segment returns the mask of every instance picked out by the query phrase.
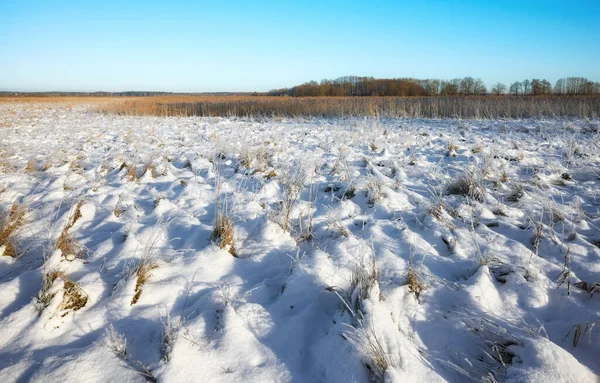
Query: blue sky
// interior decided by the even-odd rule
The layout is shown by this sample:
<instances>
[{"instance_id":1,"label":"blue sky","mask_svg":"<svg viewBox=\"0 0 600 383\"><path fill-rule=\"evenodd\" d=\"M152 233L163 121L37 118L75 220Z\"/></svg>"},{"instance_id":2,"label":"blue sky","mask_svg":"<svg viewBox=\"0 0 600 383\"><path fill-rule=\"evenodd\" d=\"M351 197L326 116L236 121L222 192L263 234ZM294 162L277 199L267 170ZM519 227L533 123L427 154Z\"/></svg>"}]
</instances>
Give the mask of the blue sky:
<instances>
[{"instance_id":1,"label":"blue sky","mask_svg":"<svg viewBox=\"0 0 600 383\"><path fill-rule=\"evenodd\" d=\"M78 90L258 91L295 85L306 81L350 75L382 77L451 78L469 76L480 77L489 85L497 81L507 83L528 78L545 78L554 83L559 77L582 76L600 82L600 0L480 1L258 1L60 1L0 0L0 90Z\"/></svg>"}]
</instances>

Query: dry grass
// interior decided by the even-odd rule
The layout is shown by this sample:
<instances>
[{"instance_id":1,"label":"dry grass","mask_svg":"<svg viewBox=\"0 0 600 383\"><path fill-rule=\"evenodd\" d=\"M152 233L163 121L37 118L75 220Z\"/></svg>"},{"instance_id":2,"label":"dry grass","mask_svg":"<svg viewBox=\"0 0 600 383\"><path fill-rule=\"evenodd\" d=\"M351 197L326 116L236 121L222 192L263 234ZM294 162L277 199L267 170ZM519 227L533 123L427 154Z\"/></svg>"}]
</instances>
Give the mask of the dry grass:
<instances>
[{"instance_id":1,"label":"dry grass","mask_svg":"<svg viewBox=\"0 0 600 383\"><path fill-rule=\"evenodd\" d=\"M475 154L482 152L483 150L484 149L482 144L481 143L477 143L471 150L472 153Z\"/></svg>"},{"instance_id":2,"label":"dry grass","mask_svg":"<svg viewBox=\"0 0 600 383\"><path fill-rule=\"evenodd\" d=\"M55 248L61 251L63 258L68 260L72 260L76 258L82 258L84 249L83 245L72 236L69 232L67 226L65 226L58 239Z\"/></svg>"},{"instance_id":3,"label":"dry grass","mask_svg":"<svg viewBox=\"0 0 600 383\"><path fill-rule=\"evenodd\" d=\"M360 327L353 332L344 333L345 337L356 347L363 357L363 363L369 374L369 381L372 383L383 383L387 381L386 376L387 370L394 364L390 356L377 336L373 328L365 327Z\"/></svg>"},{"instance_id":4,"label":"dry grass","mask_svg":"<svg viewBox=\"0 0 600 383\"><path fill-rule=\"evenodd\" d=\"M69 277L66 273L58 270L53 270L44 274L42 282L42 287L38 299L38 308L40 312L50 304L57 292L52 289L54 284L57 279L61 279L63 282L63 298L57 309L59 311L64 311L63 316L67 315L69 311L76 311L85 306L88 300L88 295L73 281Z\"/></svg>"},{"instance_id":5,"label":"dry grass","mask_svg":"<svg viewBox=\"0 0 600 383\"><path fill-rule=\"evenodd\" d=\"M82 200L77 203L73 212L69 217L57 241L55 248L61 251L63 257L70 261L76 258L83 258L84 246L71 235L69 231L82 216L81 208L85 202Z\"/></svg>"},{"instance_id":6,"label":"dry grass","mask_svg":"<svg viewBox=\"0 0 600 383\"><path fill-rule=\"evenodd\" d=\"M128 170L126 176L128 181L133 182L137 180L138 180L138 174L137 167L133 164L128 166Z\"/></svg>"},{"instance_id":7,"label":"dry grass","mask_svg":"<svg viewBox=\"0 0 600 383\"><path fill-rule=\"evenodd\" d=\"M73 213L73 215L69 223L69 228L71 228L78 220L78 219L82 217L81 208L83 206L84 202L84 200L80 200L77 204Z\"/></svg>"},{"instance_id":8,"label":"dry grass","mask_svg":"<svg viewBox=\"0 0 600 383\"><path fill-rule=\"evenodd\" d=\"M213 232L211 237L213 241L215 241L221 249L227 250L231 255L236 256L236 251L234 241L233 223L231 218L224 209L218 208L217 210Z\"/></svg>"},{"instance_id":9,"label":"dry grass","mask_svg":"<svg viewBox=\"0 0 600 383\"><path fill-rule=\"evenodd\" d=\"M142 288L144 284L148 281L152 274L151 275L151 271L159 266L149 261L149 258L145 257L140 262L136 269L135 273L137 277L135 289L135 293L131 301L131 306L137 303L142 293Z\"/></svg>"},{"instance_id":10,"label":"dry grass","mask_svg":"<svg viewBox=\"0 0 600 383\"><path fill-rule=\"evenodd\" d=\"M412 249L412 245L409 249L410 254L409 259L409 271L408 269L406 284L408 285L409 291L413 293L418 302L419 301L420 295L423 290L424 290L425 286L421 283L417 274L414 269L413 263L414 255Z\"/></svg>"},{"instance_id":11,"label":"dry grass","mask_svg":"<svg viewBox=\"0 0 600 383\"><path fill-rule=\"evenodd\" d=\"M514 184L512 186L510 194L507 196L507 200L511 202L518 202L525 194L524 188L519 184Z\"/></svg>"},{"instance_id":12,"label":"dry grass","mask_svg":"<svg viewBox=\"0 0 600 383\"><path fill-rule=\"evenodd\" d=\"M25 172L36 172L39 170L38 167L37 161L33 158L32 157L27 163L24 169Z\"/></svg>"},{"instance_id":13,"label":"dry grass","mask_svg":"<svg viewBox=\"0 0 600 383\"><path fill-rule=\"evenodd\" d=\"M0 248L4 256L17 257L18 253L16 241L15 239L16 233L25 223L27 210L25 206L21 204L13 204L7 215L0 216Z\"/></svg>"},{"instance_id":14,"label":"dry grass","mask_svg":"<svg viewBox=\"0 0 600 383\"><path fill-rule=\"evenodd\" d=\"M477 201L482 202L486 192L486 187L482 184L480 176L474 172L467 172L460 175L446 187L445 193L451 195L458 195L467 196Z\"/></svg>"},{"instance_id":15,"label":"dry grass","mask_svg":"<svg viewBox=\"0 0 600 383\"><path fill-rule=\"evenodd\" d=\"M456 157L457 155L458 146L453 142L449 142L448 145L447 152L446 156L451 157Z\"/></svg>"},{"instance_id":16,"label":"dry grass","mask_svg":"<svg viewBox=\"0 0 600 383\"><path fill-rule=\"evenodd\" d=\"M103 104L98 108L101 112L122 115L192 116L284 117L306 116L323 117L358 116L420 118L518 118L541 117L595 117L600 115L600 97L589 96L573 97L550 96L546 97L515 97L511 96L497 97L480 96L476 97L297 97L237 96L159 96L153 97L128 98L108 103L101 100Z\"/></svg>"}]
</instances>

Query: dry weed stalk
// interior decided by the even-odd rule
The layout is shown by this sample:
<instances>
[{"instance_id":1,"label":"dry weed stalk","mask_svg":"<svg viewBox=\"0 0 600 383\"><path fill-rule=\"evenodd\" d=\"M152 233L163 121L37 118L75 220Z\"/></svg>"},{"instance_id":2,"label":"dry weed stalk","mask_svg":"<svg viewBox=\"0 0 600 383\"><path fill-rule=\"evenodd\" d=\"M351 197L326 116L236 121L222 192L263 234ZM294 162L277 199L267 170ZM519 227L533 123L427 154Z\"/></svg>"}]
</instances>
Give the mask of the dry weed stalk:
<instances>
[{"instance_id":1,"label":"dry weed stalk","mask_svg":"<svg viewBox=\"0 0 600 383\"><path fill-rule=\"evenodd\" d=\"M572 344L576 348L582 336L584 336L589 333L591 334L596 324L600 324L600 322L587 322L583 323L579 323L573 326L565 336L563 339L563 343L569 336L573 331L573 340Z\"/></svg>"},{"instance_id":2,"label":"dry weed stalk","mask_svg":"<svg viewBox=\"0 0 600 383\"><path fill-rule=\"evenodd\" d=\"M558 283L557 288L560 288L565 281L567 282L567 293L570 297L571 293L571 265L570 248L567 248L567 251L565 255L564 260L563 267L561 273L553 280Z\"/></svg>"},{"instance_id":3,"label":"dry weed stalk","mask_svg":"<svg viewBox=\"0 0 600 383\"><path fill-rule=\"evenodd\" d=\"M596 292L600 293L600 283L596 282L596 283L582 281L575 283L574 286L590 293L590 299Z\"/></svg>"}]
</instances>

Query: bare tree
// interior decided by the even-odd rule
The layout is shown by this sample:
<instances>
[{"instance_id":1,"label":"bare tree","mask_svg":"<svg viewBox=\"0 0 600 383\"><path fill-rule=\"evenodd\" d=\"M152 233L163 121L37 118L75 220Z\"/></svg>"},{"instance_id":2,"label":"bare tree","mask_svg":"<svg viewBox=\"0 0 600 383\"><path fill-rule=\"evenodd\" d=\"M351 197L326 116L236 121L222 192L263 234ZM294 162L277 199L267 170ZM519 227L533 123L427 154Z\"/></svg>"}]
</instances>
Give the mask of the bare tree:
<instances>
[{"instance_id":1,"label":"bare tree","mask_svg":"<svg viewBox=\"0 0 600 383\"><path fill-rule=\"evenodd\" d=\"M525 96L526 95L530 94L531 90L531 82L527 79L522 82L522 92Z\"/></svg>"},{"instance_id":2,"label":"bare tree","mask_svg":"<svg viewBox=\"0 0 600 383\"><path fill-rule=\"evenodd\" d=\"M522 94L522 83L517 81L512 84L511 85L509 89L510 94L514 95L518 95Z\"/></svg>"},{"instance_id":3,"label":"bare tree","mask_svg":"<svg viewBox=\"0 0 600 383\"><path fill-rule=\"evenodd\" d=\"M499 82L498 82L492 87L491 92L492 94L497 95L501 95L505 93L506 89L506 85L503 84Z\"/></svg>"}]
</instances>

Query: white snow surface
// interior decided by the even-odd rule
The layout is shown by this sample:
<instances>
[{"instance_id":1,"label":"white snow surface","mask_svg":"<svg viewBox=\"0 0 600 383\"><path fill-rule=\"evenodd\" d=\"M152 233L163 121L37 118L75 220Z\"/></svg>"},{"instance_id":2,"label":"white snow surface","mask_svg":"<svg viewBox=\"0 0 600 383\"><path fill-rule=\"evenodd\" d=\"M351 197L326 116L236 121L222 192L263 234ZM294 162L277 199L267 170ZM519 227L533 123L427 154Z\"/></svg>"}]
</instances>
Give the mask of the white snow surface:
<instances>
[{"instance_id":1,"label":"white snow surface","mask_svg":"<svg viewBox=\"0 0 600 383\"><path fill-rule=\"evenodd\" d=\"M0 207L5 221L13 204L26 206L25 223L11 236L19 255L0 257L0 382L472 382L598 382L600 372L600 325L600 292L589 287L600 281L600 138L597 120L541 120L273 119L130 117L99 114L92 106L51 104L0 104ZM220 248L213 230L218 209L233 223L233 247ZM69 286L64 279L72 281L88 299L79 309L62 307ZM63 254L55 245L64 229L85 249L79 254ZM448 194L448 186L462 176L474 181L467 195ZM42 276L57 270L69 277L55 279L43 302ZM136 301L137 268L144 263L152 267ZM521 186L520 198L508 198ZM415 295L414 279L423 289Z\"/></svg>"}]
</instances>

